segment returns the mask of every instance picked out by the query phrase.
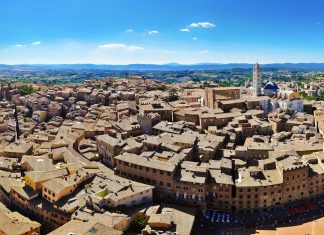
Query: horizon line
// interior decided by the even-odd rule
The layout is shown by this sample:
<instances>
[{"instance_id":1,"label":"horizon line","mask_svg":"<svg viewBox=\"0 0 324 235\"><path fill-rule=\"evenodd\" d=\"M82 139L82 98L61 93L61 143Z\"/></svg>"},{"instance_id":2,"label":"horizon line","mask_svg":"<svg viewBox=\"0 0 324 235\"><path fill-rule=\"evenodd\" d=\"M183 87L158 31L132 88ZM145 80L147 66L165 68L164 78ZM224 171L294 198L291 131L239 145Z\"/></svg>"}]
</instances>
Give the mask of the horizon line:
<instances>
[{"instance_id":1,"label":"horizon line","mask_svg":"<svg viewBox=\"0 0 324 235\"><path fill-rule=\"evenodd\" d=\"M246 64L248 65L257 63L261 65L278 64L324 64L324 60L323 62L275 62L261 63L257 61L255 63L249 62L229 62L225 63L217 62L208 62L188 63L179 63L175 62L159 63L139 63L119 64L99 63L91 63L87 62L81 63L16 63L18 64L14 63L13 64L9 63L0 63L0 65L12 66L27 65L105 65L118 66L139 65L171 65L169 66L176 65L183 65L187 66L196 65L219 65L240 64Z\"/></svg>"}]
</instances>

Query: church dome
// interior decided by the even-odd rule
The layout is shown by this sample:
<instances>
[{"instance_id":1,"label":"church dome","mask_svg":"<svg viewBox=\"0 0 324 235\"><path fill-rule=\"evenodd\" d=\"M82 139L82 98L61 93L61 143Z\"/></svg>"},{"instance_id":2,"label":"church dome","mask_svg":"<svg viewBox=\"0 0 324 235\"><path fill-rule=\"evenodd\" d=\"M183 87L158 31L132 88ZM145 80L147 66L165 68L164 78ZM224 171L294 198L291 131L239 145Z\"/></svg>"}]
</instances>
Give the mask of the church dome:
<instances>
[{"instance_id":1,"label":"church dome","mask_svg":"<svg viewBox=\"0 0 324 235\"><path fill-rule=\"evenodd\" d=\"M270 90L279 90L279 89L276 83L275 83L271 81L269 81L264 87L263 89Z\"/></svg>"}]
</instances>

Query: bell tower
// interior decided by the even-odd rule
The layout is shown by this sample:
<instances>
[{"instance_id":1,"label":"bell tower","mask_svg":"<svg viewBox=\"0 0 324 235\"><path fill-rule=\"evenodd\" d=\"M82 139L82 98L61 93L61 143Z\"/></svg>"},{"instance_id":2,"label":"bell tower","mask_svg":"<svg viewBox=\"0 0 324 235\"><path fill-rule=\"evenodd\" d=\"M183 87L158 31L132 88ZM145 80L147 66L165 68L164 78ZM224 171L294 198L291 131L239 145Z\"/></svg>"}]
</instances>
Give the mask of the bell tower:
<instances>
[{"instance_id":1,"label":"bell tower","mask_svg":"<svg viewBox=\"0 0 324 235\"><path fill-rule=\"evenodd\" d=\"M253 96L260 96L261 94L261 68L259 64L257 63L256 63L253 68Z\"/></svg>"}]
</instances>

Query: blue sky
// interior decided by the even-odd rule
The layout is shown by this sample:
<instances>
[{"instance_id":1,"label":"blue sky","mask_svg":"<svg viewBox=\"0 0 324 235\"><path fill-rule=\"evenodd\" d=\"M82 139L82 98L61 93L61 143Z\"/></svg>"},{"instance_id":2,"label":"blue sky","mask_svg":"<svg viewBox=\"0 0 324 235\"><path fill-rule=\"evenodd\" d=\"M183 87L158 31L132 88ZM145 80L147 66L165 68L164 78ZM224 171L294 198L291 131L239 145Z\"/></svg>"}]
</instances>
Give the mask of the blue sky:
<instances>
[{"instance_id":1,"label":"blue sky","mask_svg":"<svg viewBox=\"0 0 324 235\"><path fill-rule=\"evenodd\" d=\"M29 63L87 63L110 64L151 63L159 64L173 62L189 64L207 62L220 63L243 62L251 63L258 61L262 63L281 62L324 62L324 2L319 0L185 0L6 0L1 0L0 9L0 63L12 64Z\"/></svg>"}]
</instances>

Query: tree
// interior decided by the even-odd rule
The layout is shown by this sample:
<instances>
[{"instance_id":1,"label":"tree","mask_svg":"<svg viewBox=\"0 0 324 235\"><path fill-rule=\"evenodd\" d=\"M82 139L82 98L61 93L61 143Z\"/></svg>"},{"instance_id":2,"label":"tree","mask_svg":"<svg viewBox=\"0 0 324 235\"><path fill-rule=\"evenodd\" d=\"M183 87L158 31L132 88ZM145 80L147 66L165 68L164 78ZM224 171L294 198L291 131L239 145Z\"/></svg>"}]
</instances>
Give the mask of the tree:
<instances>
[{"instance_id":1,"label":"tree","mask_svg":"<svg viewBox=\"0 0 324 235\"><path fill-rule=\"evenodd\" d=\"M148 219L135 219L131 224L129 230L130 231L137 232L141 232L146 226L148 221L146 220Z\"/></svg>"},{"instance_id":2,"label":"tree","mask_svg":"<svg viewBox=\"0 0 324 235\"><path fill-rule=\"evenodd\" d=\"M308 101L314 100L316 98L307 95L305 92L306 91L301 91L300 94L303 98L304 99Z\"/></svg>"},{"instance_id":3,"label":"tree","mask_svg":"<svg viewBox=\"0 0 324 235\"><path fill-rule=\"evenodd\" d=\"M161 91L165 91L166 88L165 85L160 85L156 87L156 89Z\"/></svg>"},{"instance_id":4,"label":"tree","mask_svg":"<svg viewBox=\"0 0 324 235\"><path fill-rule=\"evenodd\" d=\"M171 101L175 101L179 99L179 97L176 90L173 88L169 91L168 101L173 102Z\"/></svg>"},{"instance_id":5,"label":"tree","mask_svg":"<svg viewBox=\"0 0 324 235\"><path fill-rule=\"evenodd\" d=\"M37 90L32 87L28 86L20 88L19 89L19 93L23 96L31 94L37 92Z\"/></svg>"}]
</instances>

